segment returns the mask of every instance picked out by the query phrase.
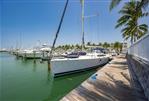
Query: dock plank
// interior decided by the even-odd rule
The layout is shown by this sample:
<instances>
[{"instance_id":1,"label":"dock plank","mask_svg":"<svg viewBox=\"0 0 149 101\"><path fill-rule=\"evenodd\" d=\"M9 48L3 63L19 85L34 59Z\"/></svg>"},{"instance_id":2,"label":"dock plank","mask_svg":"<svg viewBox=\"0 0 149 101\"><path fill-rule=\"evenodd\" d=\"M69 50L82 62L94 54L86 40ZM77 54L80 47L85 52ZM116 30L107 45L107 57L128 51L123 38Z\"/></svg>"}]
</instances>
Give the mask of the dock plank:
<instances>
[{"instance_id":1,"label":"dock plank","mask_svg":"<svg viewBox=\"0 0 149 101\"><path fill-rule=\"evenodd\" d=\"M116 57L109 63L103 67L104 68L98 70L94 75L97 74L96 79L92 79L92 76L85 81L79 86L73 90L61 99L60 101L146 101L146 99L143 93L138 91L138 90L131 87L131 83L130 75L128 69L127 63L125 57L121 55Z\"/></svg>"}]
</instances>

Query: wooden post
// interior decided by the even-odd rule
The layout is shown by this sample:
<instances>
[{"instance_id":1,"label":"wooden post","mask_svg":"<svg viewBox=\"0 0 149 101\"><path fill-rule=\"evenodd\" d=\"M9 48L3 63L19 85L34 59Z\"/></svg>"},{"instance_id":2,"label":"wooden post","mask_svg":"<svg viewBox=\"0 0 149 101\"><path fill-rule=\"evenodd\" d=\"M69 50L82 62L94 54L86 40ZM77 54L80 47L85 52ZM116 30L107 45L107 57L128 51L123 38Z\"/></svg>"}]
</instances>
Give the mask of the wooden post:
<instances>
[{"instance_id":1,"label":"wooden post","mask_svg":"<svg viewBox=\"0 0 149 101\"><path fill-rule=\"evenodd\" d=\"M35 59L36 53L36 51L33 51L34 59L34 63L36 63Z\"/></svg>"},{"instance_id":2,"label":"wooden post","mask_svg":"<svg viewBox=\"0 0 149 101\"><path fill-rule=\"evenodd\" d=\"M25 54L24 59L26 59L26 51Z\"/></svg>"}]
</instances>

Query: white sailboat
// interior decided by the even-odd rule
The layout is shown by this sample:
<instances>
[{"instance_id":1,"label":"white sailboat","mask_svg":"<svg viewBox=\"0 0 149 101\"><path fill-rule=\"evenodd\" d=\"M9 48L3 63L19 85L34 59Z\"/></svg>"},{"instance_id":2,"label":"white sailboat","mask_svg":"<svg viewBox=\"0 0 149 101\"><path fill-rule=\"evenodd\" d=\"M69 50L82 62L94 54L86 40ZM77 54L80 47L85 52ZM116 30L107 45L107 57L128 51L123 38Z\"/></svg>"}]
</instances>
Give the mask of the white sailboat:
<instances>
[{"instance_id":1,"label":"white sailboat","mask_svg":"<svg viewBox=\"0 0 149 101\"><path fill-rule=\"evenodd\" d=\"M101 53L102 52L98 50L94 50L93 52L85 54L81 55L83 54L74 54L77 56L72 55L64 58L55 58L51 59L50 64L51 69L52 73L54 76L54 77L58 76L72 73L82 71L89 69L92 69L96 67L96 68L107 63L109 60L109 56L105 54ZM84 48L84 0L82 0L82 51Z\"/></svg>"},{"instance_id":2,"label":"white sailboat","mask_svg":"<svg viewBox=\"0 0 149 101\"><path fill-rule=\"evenodd\" d=\"M109 56L107 55L96 53L89 53L83 56L79 56L78 58L70 58L52 59L50 64L51 66L51 70L55 77L58 76L72 73L77 72L78 72L90 69L96 68L105 64L109 61Z\"/></svg>"}]
</instances>

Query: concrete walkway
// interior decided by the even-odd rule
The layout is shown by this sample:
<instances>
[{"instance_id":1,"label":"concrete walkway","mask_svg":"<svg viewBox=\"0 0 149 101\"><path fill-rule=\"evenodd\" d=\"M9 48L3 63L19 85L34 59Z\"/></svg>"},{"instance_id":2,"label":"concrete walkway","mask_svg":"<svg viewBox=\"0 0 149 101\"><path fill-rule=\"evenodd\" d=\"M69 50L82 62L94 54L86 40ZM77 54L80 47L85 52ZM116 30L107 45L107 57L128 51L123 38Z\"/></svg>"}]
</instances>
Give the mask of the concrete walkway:
<instances>
[{"instance_id":1,"label":"concrete walkway","mask_svg":"<svg viewBox=\"0 0 149 101\"><path fill-rule=\"evenodd\" d=\"M61 99L61 101L146 101L144 94L136 89L132 89L130 81L131 82L127 64L126 60L124 56L117 56L109 63L101 69L99 70L88 79L85 81L78 87L71 91L71 92ZM97 73L97 77L96 75Z\"/></svg>"}]
</instances>

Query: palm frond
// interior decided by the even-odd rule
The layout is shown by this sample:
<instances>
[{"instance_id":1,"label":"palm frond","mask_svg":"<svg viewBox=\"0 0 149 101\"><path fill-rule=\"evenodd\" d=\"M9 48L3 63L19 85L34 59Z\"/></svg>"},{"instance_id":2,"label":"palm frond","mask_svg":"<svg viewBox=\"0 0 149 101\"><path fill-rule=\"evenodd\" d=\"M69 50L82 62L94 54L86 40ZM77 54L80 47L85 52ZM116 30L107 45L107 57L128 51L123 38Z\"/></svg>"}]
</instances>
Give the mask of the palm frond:
<instances>
[{"instance_id":1,"label":"palm frond","mask_svg":"<svg viewBox=\"0 0 149 101\"><path fill-rule=\"evenodd\" d=\"M131 27L126 27L122 29L121 32L124 33L128 33L131 29Z\"/></svg>"},{"instance_id":2,"label":"palm frond","mask_svg":"<svg viewBox=\"0 0 149 101\"><path fill-rule=\"evenodd\" d=\"M117 13L121 14L125 14L130 15L131 11L127 9L122 9Z\"/></svg>"},{"instance_id":3,"label":"palm frond","mask_svg":"<svg viewBox=\"0 0 149 101\"><path fill-rule=\"evenodd\" d=\"M141 38L144 34L147 34L143 32L144 31L138 30L137 31L138 34L137 39Z\"/></svg>"},{"instance_id":4,"label":"palm frond","mask_svg":"<svg viewBox=\"0 0 149 101\"><path fill-rule=\"evenodd\" d=\"M149 5L149 0L141 0L141 2L139 6L137 7L140 8L146 9Z\"/></svg>"},{"instance_id":5,"label":"palm frond","mask_svg":"<svg viewBox=\"0 0 149 101\"><path fill-rule=\"evenodd\" d=\"M84 2L84 0L80 0L81 6Z\"/></svg>"},{"instance_id":6,"label":"palm frond","mask_svg":"<svg viewBox=\"0 0 149 101\"><path fill-rule=\"evenodd\" d=\"M122 20L121 22L117 22L119 23L114 27L117 28L124 25L127 21L128 20Z\"/></svg>"},{"instance_id":7,"label":"palm frond","mask_svg":"<svg viewBox=\"0 0 149 101\"><path fill-rule=\"evenodd\" d=\"M138 26L139 27L137 28L145 33L149 32L148 31L148 25L144 24L142 24Z\"/></svg>"},{"instance_id":8,"label":"palm frond","mask_svg":"<svg viewBox=\"0 0 149 101\"><path fill-rule=\"evenodd\" d=\"M109 10L110 9L111 10L119 4L122 0L112 0L110 4Z\"/></svg>"},{"instance_id":9,"label":"palm frond","mask_svg":"<svg viewBox=\"0 0 149 101\"><path fill-rule=\"evenodd\" d=\"M148 25L144 24L142 24L138 26L141 27L148 28Z\"/></svg>"},{"instance_id":10,"label":"palm frond","mask_svg":"<svg viewBox=\"0 0 149 101\"><path fill-rule=\"evenodd\" d=\"M120 17L117 22L118 22L118 23L123 21L127 22L131 16L129 15L125 15L121 17Z\"/></svg>"},{"instance_id":11,"label":"palm frond","mask_svg":"<svg viewBox=\"0 0 149 101\"><path fill-rule=\"evenodd\" d=\"M149 16L149 12L144 12L146 13L142 13L141 17Z\"/></svg>"}]
</instances>

